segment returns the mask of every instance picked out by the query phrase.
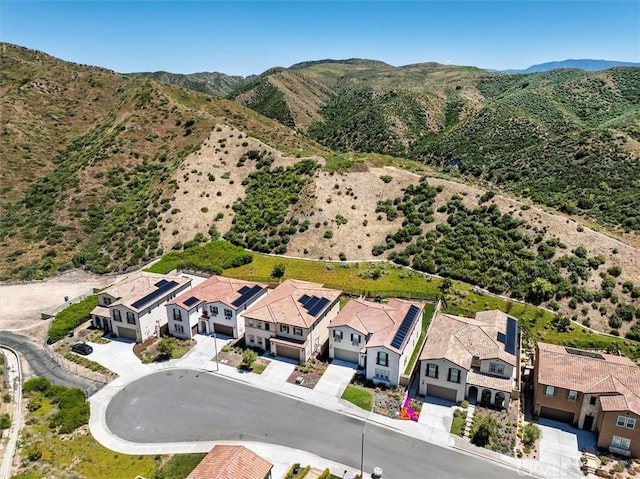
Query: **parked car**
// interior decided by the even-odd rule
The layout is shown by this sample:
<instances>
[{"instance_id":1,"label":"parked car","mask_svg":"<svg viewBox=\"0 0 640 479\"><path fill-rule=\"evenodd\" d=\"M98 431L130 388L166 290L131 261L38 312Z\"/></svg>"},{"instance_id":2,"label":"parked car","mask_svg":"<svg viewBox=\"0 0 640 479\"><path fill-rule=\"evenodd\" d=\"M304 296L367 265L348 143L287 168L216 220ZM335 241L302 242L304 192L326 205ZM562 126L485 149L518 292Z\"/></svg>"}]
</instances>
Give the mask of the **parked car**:
<instances>
[{"instance_id":1,"label":"parked car","mask_svg":"<svg viewBox=\"0 0 640 479\"><path fill-rule=\"evenodd\" d=\"M85 343L77 343L72 346L72 351L78 354L85 355L91 354L93 352L93 348L89 345Z\"/></svg>"}]
</instances>

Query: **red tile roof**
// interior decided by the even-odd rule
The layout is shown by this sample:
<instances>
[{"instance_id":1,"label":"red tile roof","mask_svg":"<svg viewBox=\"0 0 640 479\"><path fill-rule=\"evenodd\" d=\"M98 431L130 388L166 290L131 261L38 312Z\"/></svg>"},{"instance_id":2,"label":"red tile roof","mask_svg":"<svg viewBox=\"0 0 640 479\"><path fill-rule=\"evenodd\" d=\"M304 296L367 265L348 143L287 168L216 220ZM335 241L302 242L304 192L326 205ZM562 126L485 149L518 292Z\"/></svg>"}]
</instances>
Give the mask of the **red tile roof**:
<instances>
[{"instance_id":1,"label":"red tile roof","mask_svg":"<svg viewBox=\"0 0 640 479\"><path fill-rule=\"evenodd\" d=\"M540 384L575 390L589 394L606 394L600 398L604 410L629 410L640 415L640 368L628 357L593 352L544 343L538 343L538 367L536 373ZM623 405L627 405L624 409L620 409Z\"/></svg>"},{"instance_id":2,"label":"red tile roof","mask_svg":"<svg viewBox=\"0 0 640 479\"><path fill-rule=\"evenodd\" d=\"M273 467L271 463L243 446L225 445L216 445L205 457L187 477L187 479L265 479Z\"/></svg>"},{"instance_id":3,"label":"red tile roof","mask_svg":"<svg viewBox=\"0 0 640 479\"><path fill-rule=\"evenodd\" d=\"M266 284L250 282L221 276L214 275L198 285L180 295L167 303L167 305L175 304L188 311L202 303L207 303L220 302L234 310L238 309L232 303L242 296L240 289L245 286L250 288L257 285L263 288L267 288ZM196 298L198 301L193 303L189 306L185 304L185 301L192 297Z\"/></svg>"}]
</instances>

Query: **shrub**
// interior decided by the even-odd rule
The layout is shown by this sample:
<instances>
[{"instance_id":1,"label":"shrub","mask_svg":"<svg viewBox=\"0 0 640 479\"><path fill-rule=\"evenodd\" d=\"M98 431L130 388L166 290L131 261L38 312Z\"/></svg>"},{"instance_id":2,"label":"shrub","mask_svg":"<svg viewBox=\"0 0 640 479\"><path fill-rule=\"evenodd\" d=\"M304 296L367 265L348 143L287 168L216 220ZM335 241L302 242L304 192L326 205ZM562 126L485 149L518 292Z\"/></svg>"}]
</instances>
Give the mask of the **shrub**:
<instances>
[{"instance_id":1,"label":"shrub","mask_svg":"<svg viewBox=\"0 0 640 479\"><path fill-rule=\"evenodd\" d=\"M278 263L276 264L275 264L272 270L271 277L278 279L283 277L285 273L286 267L284 263Z\"/></svg>"},{"instance_id":2,"label":"shrub","mask_svg":"<svg viewBox=\"0 0 640 479\"><path fill-rule=\"evenodd\" d=\"M620 266L618 265L614 265L607 269L608 274L614 277L619 277L622 272L622 270Z\"/></svg>"},{"instance_id":3,"label":"shrub","mask_svg":"<svg viewBox=\"0 0 640 479\"><path fill-rule=\"evenodd\" d=\"M53 320L48 333L48 341L50 344L58 341L64 337L77 326L88 320L91 312L98 303L98 299L97 295L91 295L81 301L71 305L57 314Z\"/></svg>"},{"instance_id":4,"label":"shrub","mask_svg":"<svg viewBox=\"0 0 640 479\"><path fill-rule=\"evenodd\" d=\"M9 428L11 425L11 421L10 417L8 413L7 413L0 415L0 430L4 430Z\"/></svg>"},{"instance_id":5,"label":"shrub","mask_svg":"<svg viewBox=\"0 0 640 479\"><path fill-rule=\"evenodd\" d=\"M243 358L239 368L250 371L253 367L253 365L256 360L258 356L254 350L250 349L246 349L243 353Z\"/></svg>"},{"instance_id":6,"label":"shrub","mask_svg":"<svg viewBox=\"0 0 640 479\"><path fill-rule=\"evenodd\" d=\"M539 428L536 424L532 423L528 423L523 429L523 443L528 446L532 446L539 437L540 436L540 432Z\"/></svg>"},{"instance_id":7,"label":"shrub","mask_svg":"<svg viewBox=\"0 0 640 479\"><path fill-rule=\"evenodd\" d=\"M160 341L158 345L157 349L160 355L158 359L170 359L172 356L175 344L175 339L168 336L164 336Z\"/></svg>"},{"instance_id":8,"label":"shrub","mask_svg":"<svg viewBox=\"0 0 640 479\"><path fill-rule=\"evenodd\" d=\"M330 230L326 230L323 236L326 239L331 239L333 237L333 233L332 230L328 229Z\"/></svg>"},{"instance_id":9,"label":"shrub","mask_svg":"<svg viewBox=\"0 0 640 479\"><path fill-rule=\"evenodd\" d=\"M497 421L493 416L489 415L487 416L483 416L480 420L480 422L471 439L471 442L475 445L481 447L485 447L490 443L492 438L495 434Z\"/></svg>"},{"instance_id":10,"label":"shrub","mask_svg":"<svg viewBox=\"0 0 640 479\"><path fill-rule=\"evenodd\" d=\"M35 442L29 444L25 447L23 451L24 457L26 457L30 462L34 462L38 460L42 457L42 448L40 444Z\"/></svg>"},{"instance_id":11,"label":"shrub","mask_svg":"<svg viewBox=\"0 0 640 479\"><path fill-rule=\"evenodd\" d=\"M391 176L387 175L383 175L379 178L385 183L389 183L391 182L393 178Z\"/></svg>"}]
</instances>

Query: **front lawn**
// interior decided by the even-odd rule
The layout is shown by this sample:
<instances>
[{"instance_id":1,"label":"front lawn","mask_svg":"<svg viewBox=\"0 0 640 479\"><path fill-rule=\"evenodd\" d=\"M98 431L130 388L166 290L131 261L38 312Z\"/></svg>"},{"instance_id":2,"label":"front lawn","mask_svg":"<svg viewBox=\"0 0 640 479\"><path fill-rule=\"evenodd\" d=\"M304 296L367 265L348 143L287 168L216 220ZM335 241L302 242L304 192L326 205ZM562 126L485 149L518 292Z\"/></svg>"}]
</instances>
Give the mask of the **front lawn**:
<instances>
[{"instance_id":1,"label":"front lawn","mask_svg":"<svg viewBox=\"0 0 640 479\"><path fill-rule=\"evenodd\" d=\"M467 410L463 409L456 408L454 412L453 417L452 423L450 431L453 434L463 437L464 435L464 430L466 422Z\"/></svg>"},{"instance_id":2,"label":"front lawn","mask_svg":"<svg viewBox=\"0 0 640 479\"><path fill-rule=\"evenodd\" d=\"M373 397L372 393L366 390L352 385L348 385L342 395L342 399L346 400L367 411L371 411L373 404Z\"/></svg>"}]
</instances>

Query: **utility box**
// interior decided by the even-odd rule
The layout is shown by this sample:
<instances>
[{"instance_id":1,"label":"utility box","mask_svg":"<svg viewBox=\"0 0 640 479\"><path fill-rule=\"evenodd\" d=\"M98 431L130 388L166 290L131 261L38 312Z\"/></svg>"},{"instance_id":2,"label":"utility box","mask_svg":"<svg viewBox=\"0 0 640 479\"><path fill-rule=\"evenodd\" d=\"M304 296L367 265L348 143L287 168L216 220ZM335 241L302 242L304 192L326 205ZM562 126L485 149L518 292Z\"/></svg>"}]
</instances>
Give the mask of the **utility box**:
<instances>
[{"instance_id":1,"label":"utility box","mask_svg":"<svg viewBox=\"0 0 640 479\"><path fill-rule=\"evenodd\" d=\"M382 477L383 472L382 468L378 467L375 467L371 475L371 479L381 479Z\"/></svg>"}]
</instances>

